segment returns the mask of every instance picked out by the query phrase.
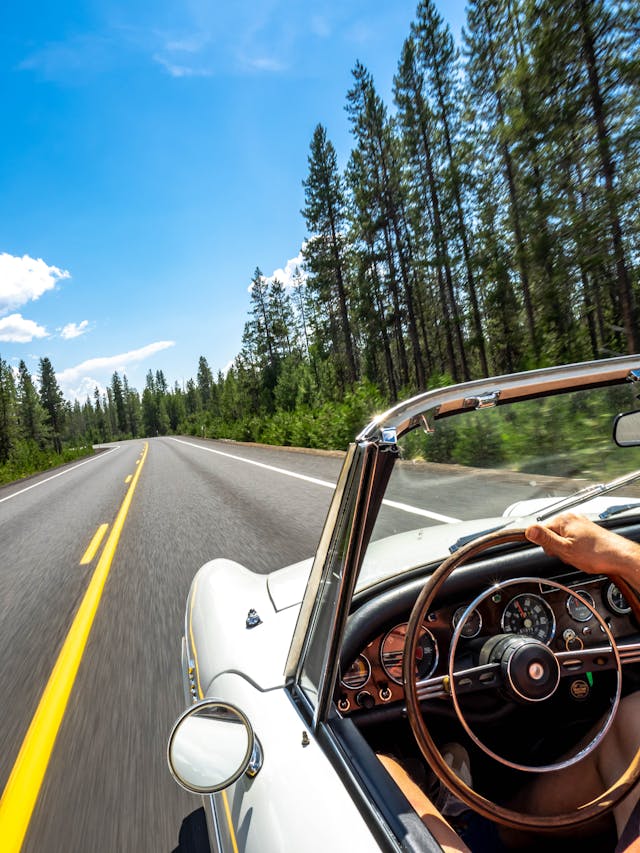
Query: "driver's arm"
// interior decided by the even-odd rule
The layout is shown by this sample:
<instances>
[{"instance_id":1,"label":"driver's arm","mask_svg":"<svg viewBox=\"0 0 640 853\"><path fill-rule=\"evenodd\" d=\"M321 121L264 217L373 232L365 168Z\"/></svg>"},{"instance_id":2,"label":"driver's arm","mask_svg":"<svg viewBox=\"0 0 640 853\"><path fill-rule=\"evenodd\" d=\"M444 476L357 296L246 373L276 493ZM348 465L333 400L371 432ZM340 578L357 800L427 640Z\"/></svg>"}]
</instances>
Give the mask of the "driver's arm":
<instances>
[{"instance_id":1,"label":"driver's arm","mask_svg":"<svg viewBox=\"0 0 640 853\"><path fill-rule=\"evenodd\" d=\"M378 754L379 759L431 833L436 839L445 853L471 853L468 847L457 834L418 785L413 781L407 772L396 759L384 754Z\"/></svg>"},{"instance_id":2,"label":"driver's arm","mask_svg":"<svg viewBox=\"0 0 640 853\"><path fill-rule=\"evenodd\" d=\"M598 525L584 517L573 513L564 513L544 524L533 524L525 530L525 536L532 542L542 547L548 555L555 556L577 568L586 572L596 574L601 573L618 576L636 588L640 588L640 545Z\"/></svg>"}]
</instances>

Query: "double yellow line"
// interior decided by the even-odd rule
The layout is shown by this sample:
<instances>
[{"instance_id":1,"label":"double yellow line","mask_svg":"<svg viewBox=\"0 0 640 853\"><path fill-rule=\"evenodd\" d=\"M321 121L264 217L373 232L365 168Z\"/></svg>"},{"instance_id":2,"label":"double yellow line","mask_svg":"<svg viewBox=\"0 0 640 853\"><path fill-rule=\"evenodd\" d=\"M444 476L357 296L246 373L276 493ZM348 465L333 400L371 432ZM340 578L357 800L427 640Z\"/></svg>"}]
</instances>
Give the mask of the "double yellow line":
<instances>
[{"instance_id":1,"label":"double yellow line","mask_svg":"<svg viewBox=\"0 0 640 853\"><path fill-rule=\"evenodd\" d=\"M45 774L68 701L123 528L148 450L146 441L142 455L83 599L80 605L37 708L0 801L0 836L3 853L18 853L22 845ZM97 540L99 530L85 553L84 560L95 544L94 556L107 527Z\"/></svg>"}]
</instances>

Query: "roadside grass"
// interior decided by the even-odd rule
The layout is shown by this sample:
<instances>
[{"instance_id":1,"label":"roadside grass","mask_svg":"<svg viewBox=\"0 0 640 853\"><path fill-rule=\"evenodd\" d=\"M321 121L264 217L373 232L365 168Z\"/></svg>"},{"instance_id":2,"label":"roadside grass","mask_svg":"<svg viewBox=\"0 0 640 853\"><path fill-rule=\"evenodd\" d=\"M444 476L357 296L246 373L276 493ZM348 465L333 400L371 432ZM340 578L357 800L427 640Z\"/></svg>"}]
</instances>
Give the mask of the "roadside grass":
<instances>
[{"instance_id":1,"label":"roadside grass","mask_svg":"<svg viewBox=\"0 0 640 853\"><path fill-rule=\"evenodd\" d=\"M94 451L91 445L64 448L60 455L51 450L44 450L34 443L28 443L24 442L19 445L13 453L10 461L0 466L0 485L4 485L34 474L39 473L83 457L93 455Z\"/></svg>"}]
</instances>

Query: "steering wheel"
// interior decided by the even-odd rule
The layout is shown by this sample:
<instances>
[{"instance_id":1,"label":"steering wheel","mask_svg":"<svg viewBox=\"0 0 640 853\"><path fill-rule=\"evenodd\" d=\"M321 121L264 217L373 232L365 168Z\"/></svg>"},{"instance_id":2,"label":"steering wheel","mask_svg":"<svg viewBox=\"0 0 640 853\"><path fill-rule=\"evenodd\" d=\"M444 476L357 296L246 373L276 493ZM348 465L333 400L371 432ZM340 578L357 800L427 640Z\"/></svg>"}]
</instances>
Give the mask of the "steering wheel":
<instances>
[{"instance_id":1,"label":"steering wheel","mask_svg":"<svg viewBox=\"0 0 640 853\"><path fill-rule=\"evenodd\" d=\"M621 682L621 660L614 638L609 627L587 598L559 583L540 578L519 578L491 586L467 607L452 636L444 685L452 700L458 719L471 739L492 758L510 767L531 772L553 772L581 760L598 745L612 724L620 700ZM586 746L581 746L574 755L552 764L532 766L518 764L497 754L477 737L465 719L458 698L459 693L499 687L519 701L524 703L541 702L552 697L563 677L571 677L591 669L616 671L616 687L614 699L598 730ZM416 673L416 661L424 623L442 586L455 569L490 548L511 543L527 542L522 529L495 532L474 541L447 558L429 578L415 603L407 628L403 660L403 676L409 721L424 758L442 783L460 799L484 817L511 828L542 831L551 831L575 827L609 811L623 799L640 779L640 748L627 769L609 789L591 801L580 805L572 812L553 815L531 815L502 806L486 798L465 784L445 762L429 731L420 707L422 695ZM505 633L488 639L481 648L479 665L456 673L454 666L455 653L466 619L481 602L506 586L531 581L562 590L573 596L597 618L609 648L604 651L584 649L555 653L544 643L532 637ZM640 620L640 603L628 586L616 578L615 582L626 596L636 618Z\"/></svg>"}]
</instances>

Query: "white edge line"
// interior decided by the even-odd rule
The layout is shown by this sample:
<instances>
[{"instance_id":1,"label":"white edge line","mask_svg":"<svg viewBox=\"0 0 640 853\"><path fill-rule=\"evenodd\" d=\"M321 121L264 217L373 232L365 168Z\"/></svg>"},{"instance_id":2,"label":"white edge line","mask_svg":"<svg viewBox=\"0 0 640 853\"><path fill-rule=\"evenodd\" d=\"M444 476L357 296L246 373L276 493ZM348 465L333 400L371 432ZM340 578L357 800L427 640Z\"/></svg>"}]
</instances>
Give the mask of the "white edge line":
<instances>
[{"instance_id":1,"label":"white edge line","mask_svg":"<svg viewBox=\"0 0 640 853\"><path fill-rule=\"evenodd\" d=\"M456 523L462 521L462 519L451 517L426 510L403 503L385 499L383 499L382 503L387 506L409 513L427 517L431 519L447 523Z\"/></svg>"},{"instance_id":2,"label":"white edge line","mask_svg":"<svg viewBox=\"0 0 640 853\"><path fill-rule=\"evenodd\" d=\"M174 441L201 450L219 455L268 470L328 488L335 489L335 483L315 478L288 470L245 458L198 444L173 437L168 437ZM446 523L457 523L460 519L443 515L406 504L384 499L383 504L392 508Z\"/></svg>"},{"instance_id":3,"label":"white edge line","mask_svg":"<svg viewBox=\"0 0 640 853\"><path fill-rule=\"evenodd\" d=\"M119 449L118 447L112 447L104 453L98 454L73 466L48 477L47 478L24 488L12 494L0 499L0 504L11 499L32 489L42 485L50 481L66 474L82 466L101 458L103 458L113 451Z\"/></svg>"},{"instance_id":4,"label":"white edge line","mask_svg":"<svg viewBox=\"0 0 640 853\"><path fill-rule=\"evenodd\" d=\"M169 437L174 441L201 450L219 455L262 468L328 488L335 489L335 483L315 478L253 460L248 459L232 454L194 443L185 441L174 437Z\"/></svg>"}]
</instances>

